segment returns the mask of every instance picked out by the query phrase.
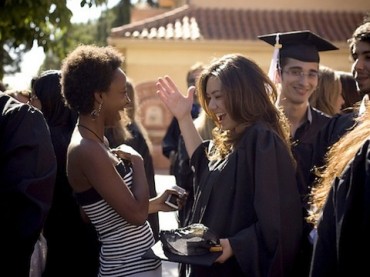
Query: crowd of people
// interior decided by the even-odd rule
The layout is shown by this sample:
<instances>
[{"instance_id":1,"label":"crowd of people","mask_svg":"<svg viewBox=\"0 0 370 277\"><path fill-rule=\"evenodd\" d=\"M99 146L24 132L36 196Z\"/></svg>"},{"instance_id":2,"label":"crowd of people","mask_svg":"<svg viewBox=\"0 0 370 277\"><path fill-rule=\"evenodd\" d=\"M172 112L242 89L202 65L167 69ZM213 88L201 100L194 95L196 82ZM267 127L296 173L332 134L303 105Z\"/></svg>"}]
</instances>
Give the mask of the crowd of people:
<instances>
[{"instance_id":1,"label":"crowd of people","mask_svg":"<svg viewBox=\"0 0 370 277\"><path fill-rule=\"evenodd\" d=\"M174 117L163 142L163 154L171 160L171 171L178 185L188 192L180 195L175 188L156 194L151 142L138 117L139 107L134 85L122 68L124 57L112 46L80 45L65 58L60 69L44 71L30 81L30 90L14 91L0 86L0 143L1 217L6 228L2 228L4 256L0 263L4 276L32 276L36 247L41 238L47 242L46 259L41 262L40 276L122 276L147 277L162 276L162 261L155 257L144 257L160 238L159 212L177 212L179 228L200 222L218 235L222 250L209 266L190 262L179 263L179 277L228 276L259 276L303 277L368 275L366 247L370 245L370 175L369 171L370 133L370 107L368 100L370 89L370 20L365 20L354 32L348 43L353 62L350 72L342 72L320 64L320 52L338 49L333 43L309 31L299 31L260 35L259 39L278 49L274 78L263 71L256 61L237 53L232 53L216 58L208 64L196 63L187 73L188 92L180 92L170 75L159 76L156 84L158 96ZM179 210L164 203L169 195L176 195Z\"/></svg>"}]
</instances>

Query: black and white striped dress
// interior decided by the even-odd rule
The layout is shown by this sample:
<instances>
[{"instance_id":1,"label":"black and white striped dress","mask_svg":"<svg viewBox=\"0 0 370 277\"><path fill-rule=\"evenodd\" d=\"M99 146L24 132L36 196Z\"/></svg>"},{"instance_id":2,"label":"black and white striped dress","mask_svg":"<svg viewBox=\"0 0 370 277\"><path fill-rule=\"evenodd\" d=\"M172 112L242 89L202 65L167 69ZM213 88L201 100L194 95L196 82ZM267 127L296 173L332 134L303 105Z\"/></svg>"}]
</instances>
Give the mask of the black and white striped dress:
<instances>
[{"instance_id":1,"label":"black and white striped dress","mask_svg":"<svg viewBox=\"0 0 370 277\"><path fill-rule=\"evenodd\" d=\"M98 194L93 187L87 191L76 194L78 201L96 229L102 245L100 253L100 269L99 276L127 276L138 273L145 272L157 269L161 264L160 260L142 259L141 257L150 247L154 245L154 239L152 231L148 222L140 226L133 225L129 223L123 218ZM132 168L121 162L115 167L120 174L130 189L133 181L133 173Z\"/></svg>"}]
</instances>

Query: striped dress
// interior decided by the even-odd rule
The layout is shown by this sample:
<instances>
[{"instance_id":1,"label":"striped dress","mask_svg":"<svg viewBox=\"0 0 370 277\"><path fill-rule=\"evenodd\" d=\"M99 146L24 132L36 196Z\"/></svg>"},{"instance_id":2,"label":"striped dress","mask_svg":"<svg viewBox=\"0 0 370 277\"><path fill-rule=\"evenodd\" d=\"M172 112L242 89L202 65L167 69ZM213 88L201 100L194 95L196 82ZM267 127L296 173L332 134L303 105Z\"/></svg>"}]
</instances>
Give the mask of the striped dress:
<instances>
[{"instance_id":1,"label":"striped dress","mask_svg":"<svg viewBox=\"0 0 370 277\"><path fill-rule=\"evenodd\" d=\"M157 269L161 264L160 260L142 259L141 257L150 247L154 245L154 240L152 231L148 222L140 226L133 225L129 223L123 218L98 194L94 188L89 189L89 190L76 194L78 201L96 229L101 243L99 276L127 276ZM121 162L115 167L120 174L130 189L133 181L133 169Z\"/></svg>"}]
</instances>

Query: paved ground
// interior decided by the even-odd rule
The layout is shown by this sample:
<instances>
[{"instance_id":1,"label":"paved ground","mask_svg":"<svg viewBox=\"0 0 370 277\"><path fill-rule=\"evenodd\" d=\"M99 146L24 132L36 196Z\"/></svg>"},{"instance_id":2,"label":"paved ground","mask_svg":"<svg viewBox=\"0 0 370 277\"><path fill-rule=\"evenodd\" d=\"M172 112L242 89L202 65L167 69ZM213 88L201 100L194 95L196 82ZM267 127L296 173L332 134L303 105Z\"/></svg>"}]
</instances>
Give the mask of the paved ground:
<instances>
[{"instance_id":1,"label":"paved ground","mask_svg":"<svg viewBox=\"0 0 370 277\"><path fill-rule=\"evenodd\" d=\"M166 230L173 229L177 228L176 216L176 212L159 212L160 229ZM166 187L170 187L175 184L175 180L173 176L168 175L164 172L158 172L155 176L155 181L156 185L157 193L159 193L165 189ZM178 263L162 261L162 277L178 277L178 273L177 269Z\"/></svg>"}]
</instances>

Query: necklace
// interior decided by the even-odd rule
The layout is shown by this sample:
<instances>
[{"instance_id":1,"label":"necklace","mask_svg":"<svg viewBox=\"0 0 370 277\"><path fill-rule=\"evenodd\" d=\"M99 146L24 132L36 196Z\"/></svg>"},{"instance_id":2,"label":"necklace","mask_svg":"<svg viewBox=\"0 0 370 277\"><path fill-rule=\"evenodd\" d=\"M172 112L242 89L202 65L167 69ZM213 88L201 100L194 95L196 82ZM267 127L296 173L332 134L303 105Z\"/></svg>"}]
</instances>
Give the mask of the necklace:
<instances>
[{"instance_id":1,"label":"necklace","mask_svg":"<svg viewBox=\"0 0 370 277\"><path fill-rule=\"evenodd\" d=\"M78 124L77 127L81 127L87 130L96 136L103 145L105 145L104 140L97 135L98 134L86 126L82 125L83 124Z\"/></svg>"}]
</instances>

